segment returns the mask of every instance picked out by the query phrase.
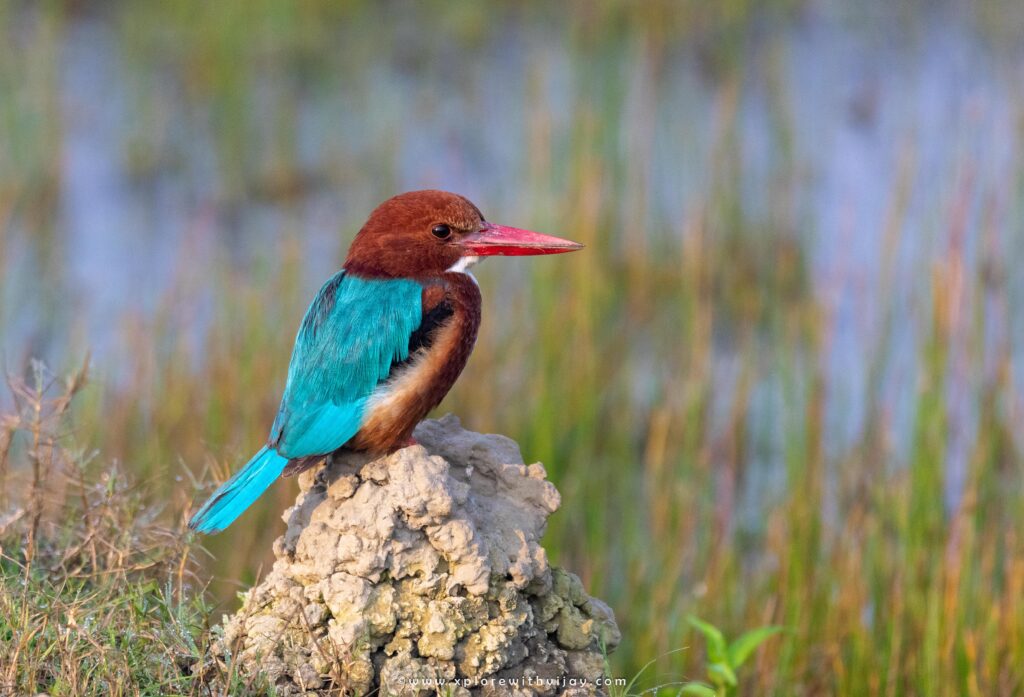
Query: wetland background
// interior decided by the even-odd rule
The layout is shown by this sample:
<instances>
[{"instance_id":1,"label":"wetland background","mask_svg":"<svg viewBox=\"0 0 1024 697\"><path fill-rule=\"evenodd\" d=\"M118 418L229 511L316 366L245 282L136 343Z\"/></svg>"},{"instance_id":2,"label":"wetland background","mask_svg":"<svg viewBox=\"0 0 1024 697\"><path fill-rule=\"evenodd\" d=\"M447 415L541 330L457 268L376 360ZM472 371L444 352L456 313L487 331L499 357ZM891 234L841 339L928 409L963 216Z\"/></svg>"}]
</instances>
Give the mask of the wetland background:
<instances>
[{"instance_id":1,"label":"wetland background","mask_svg":"<svg viewBox=\"0 0 1024 697\"><path fill-rule=\"evenodd\" d=\"M175 526L186 516L198 479L224 478L264 441L278 404L296 327L317 287L339 266L351 238L375 204L402 190L438 187L466 194L494 221L566 236L588 245L580 255L482 264L485 322L468 369L439 411L457 413L467 427L514 437L528 462L542 460L564 499L545 540L555 562L579 573L590 592L612 603L626 640L610 659L614 674L631 676L659 655L643 686L700 676L703 645L685 620L693 612L734 634L753 626L779 623L789 630L763 647L741 682L743 694L1019 694L1024 688L1024 500L1022 465L1024 322L1017 311L1024 288L1024 6L1010 2L649 1L498 2L0 2L0 352L14 381L36 357L63 375L91 352L91 379L71 407L66 437L133 476L148 510ZM201 557L217 618L258 575L296 490L289 480L276 485Z\"/></svg>"}]
</instances>

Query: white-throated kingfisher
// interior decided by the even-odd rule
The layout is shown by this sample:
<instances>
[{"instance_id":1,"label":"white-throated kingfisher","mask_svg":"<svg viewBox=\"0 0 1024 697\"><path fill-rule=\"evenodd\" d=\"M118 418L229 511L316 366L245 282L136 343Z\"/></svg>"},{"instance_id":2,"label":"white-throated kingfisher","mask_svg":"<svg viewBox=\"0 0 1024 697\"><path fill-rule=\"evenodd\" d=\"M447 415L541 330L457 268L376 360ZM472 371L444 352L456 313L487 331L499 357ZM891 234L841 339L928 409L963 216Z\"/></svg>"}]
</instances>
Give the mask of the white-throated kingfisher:
<instances>
[{"instance_id":1,"label":"white-throated kingfisher","mask_svg":"<svg viewBox=\"0 0 1024 697\"><path fill-rule=\"evenodd\" d=\"M481 317L481 293L468 269L483 256L557 254L581 249L580 243L487 222L476 206L462 196L434 189L397 195L377 207L352 241L344 266L320 290L304 316L295 341L282 402L265 446L236 475L219 487L188 523L192 529L209 534L223 530L254 502L280 475L291 475L316 464L335 451L344 448L384 455L411 443L414 427L443 399L461 373L474 346Z\"/></svg>"}]
</instances>

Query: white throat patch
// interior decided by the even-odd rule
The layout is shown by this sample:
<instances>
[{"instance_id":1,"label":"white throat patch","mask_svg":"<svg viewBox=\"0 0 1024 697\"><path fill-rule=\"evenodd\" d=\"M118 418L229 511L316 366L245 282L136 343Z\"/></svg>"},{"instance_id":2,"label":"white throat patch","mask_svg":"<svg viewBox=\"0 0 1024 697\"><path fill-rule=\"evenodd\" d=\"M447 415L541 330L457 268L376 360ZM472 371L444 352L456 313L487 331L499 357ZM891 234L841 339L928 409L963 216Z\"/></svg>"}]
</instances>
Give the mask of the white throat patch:
<instances>
[{"instance_id":1,"label":"white throat patch","mask_svg":"<svg viewBox=\"0 0 1024 697\"><path fill-rule=\"evenodd\" d=\"M446 272L463 273L473 276L469 273L469 269L480 261L480 256L463 256L458 259L455 264L448 268Z\"/></svg>"}]
</instances>

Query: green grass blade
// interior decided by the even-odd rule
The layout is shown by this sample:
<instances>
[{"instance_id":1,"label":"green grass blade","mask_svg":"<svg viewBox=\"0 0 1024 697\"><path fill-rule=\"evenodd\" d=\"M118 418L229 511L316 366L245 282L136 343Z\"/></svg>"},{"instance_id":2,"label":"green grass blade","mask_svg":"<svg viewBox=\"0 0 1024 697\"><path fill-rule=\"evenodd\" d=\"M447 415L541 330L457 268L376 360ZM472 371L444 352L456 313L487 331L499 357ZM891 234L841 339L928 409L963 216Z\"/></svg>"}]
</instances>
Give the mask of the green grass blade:
<instances>
[{"instance_id":1,"label":"green grass blade","mask_svg":"<svg viewBox=\"0 0 1024 697\"><path fill-rule=\"evenodd\" d=\"M715 689L705 684L698 682L691 682L682 686L678 693L678 697L717 697L717 693Z\"/></svg>"},{"instance_id":2,"label":"green grass blade","mask_svg":"<svg viewBox=\"0 0 1024 697\"><path fill-rule=\"evenodd\" d=\"M729 646L727 652L727 660L730 666L735 670L742 666L756 648L769 638L781 632L784 628L780 626L765 626L748 631L732 642Z\"/></svg>"},{"instance_id":3,"label":"green grass blade","mask_svg":"<svg viewBox=\"0 0 1024 697\"><path fill-rule=\"evenodd\" d=\"M724 663L728 660L727 651L727 643L721 631L716 627L706 622L695 616L691 615L688 618L688 623L702 633L707 641L709 663Z\"/></svg>"}]
</instances>

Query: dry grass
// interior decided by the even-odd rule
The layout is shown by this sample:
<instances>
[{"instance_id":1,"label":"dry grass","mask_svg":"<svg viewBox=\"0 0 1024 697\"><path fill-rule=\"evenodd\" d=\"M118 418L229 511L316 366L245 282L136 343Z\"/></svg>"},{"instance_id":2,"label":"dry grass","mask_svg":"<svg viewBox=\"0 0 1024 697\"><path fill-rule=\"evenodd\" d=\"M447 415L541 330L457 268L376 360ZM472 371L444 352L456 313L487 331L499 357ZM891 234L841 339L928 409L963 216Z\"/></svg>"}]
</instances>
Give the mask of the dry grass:
<instances>
[{"instance_id":1,"label":"dry grass","mask_svg":"<svg viewBox=\"0 0 1024 697\"><path fill-rule=\"evenodd\" d=\"M65 381L53 380L41 364L34 363L32 381L11 380L17 408L0 421L0 476L6 513L0 523L0 694L97 695L147 695L268 694L266 686L252 679L243 682L226 667L207 658L208 645L213 637L208 624L211 610L196 579L194 553L182 522L168 527L166 512L146 501L121 466L76 448L69 426L68 408L85 383L85 366ZM32 472L24 482L9 476L9 470Z\"/></svg>"}]
</instances>

